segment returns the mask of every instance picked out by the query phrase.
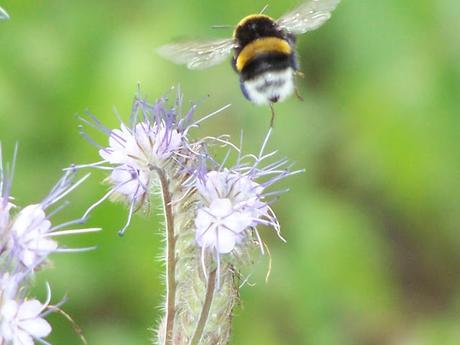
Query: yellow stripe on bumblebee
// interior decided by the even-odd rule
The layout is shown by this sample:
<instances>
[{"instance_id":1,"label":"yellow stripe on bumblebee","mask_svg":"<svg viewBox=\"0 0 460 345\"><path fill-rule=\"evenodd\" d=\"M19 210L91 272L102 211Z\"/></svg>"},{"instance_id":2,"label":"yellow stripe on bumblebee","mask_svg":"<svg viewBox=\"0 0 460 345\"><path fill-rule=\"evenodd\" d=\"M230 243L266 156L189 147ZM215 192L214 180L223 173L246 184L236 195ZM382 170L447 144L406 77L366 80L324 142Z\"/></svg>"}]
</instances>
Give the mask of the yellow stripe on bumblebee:
<instances>
[{"instance_id":1,"label":"yellow stripe on bumblebee","mask_svg":"<svg viewBox=\"0 0 460 345\"><path fill-rule=\"evenodd\" d=\"M286 40L280 38L274 37L264 37L255 40L245 46L238 56L236 60L236 67L237 71L241 72L245 65L256 56L260 54L273 52L274 53L280 53L288 55L292 53L292 48Z\"/></svg>"}]
</instances>

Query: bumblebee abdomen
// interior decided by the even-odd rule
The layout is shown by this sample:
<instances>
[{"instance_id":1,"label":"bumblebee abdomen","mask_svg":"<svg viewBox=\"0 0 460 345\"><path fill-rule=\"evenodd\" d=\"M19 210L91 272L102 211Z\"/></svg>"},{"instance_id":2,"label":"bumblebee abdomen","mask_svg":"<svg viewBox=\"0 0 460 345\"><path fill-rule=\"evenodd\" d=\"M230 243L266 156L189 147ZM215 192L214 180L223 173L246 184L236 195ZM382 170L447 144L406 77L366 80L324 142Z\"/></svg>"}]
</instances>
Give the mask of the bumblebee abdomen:
<instances>
[{"instance_id":1,"label":"bumblebee abdomen","mask_svg":"<svg viewBox=\"0 0 460 345\"><path fill-rule=\"evenodd\" d=\"M279 70L270 70L259 74L253 78L245 80L241 78L240 84L243 95L249 100L259 105L266 105L282 101L289 97L295 91L294 80L294 70L290 67Z\"/></svg>"}]
</instances>

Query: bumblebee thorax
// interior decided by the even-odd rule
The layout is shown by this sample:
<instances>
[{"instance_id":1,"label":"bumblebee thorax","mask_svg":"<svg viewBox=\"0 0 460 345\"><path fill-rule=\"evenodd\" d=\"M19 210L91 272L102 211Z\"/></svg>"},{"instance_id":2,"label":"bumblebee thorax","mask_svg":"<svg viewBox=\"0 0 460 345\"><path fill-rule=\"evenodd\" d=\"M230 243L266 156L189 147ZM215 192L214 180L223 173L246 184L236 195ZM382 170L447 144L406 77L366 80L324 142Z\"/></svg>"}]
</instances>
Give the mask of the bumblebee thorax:
<instances>
[{"instance_id":1,"label":"bumblebee thorax","mask_svg":"<svg viewBox=\"0 0 460 345\"><path fill-rule=\"evenodd\" d=\"M271 17L264 15L256 14L258 15L251 15L247 16L240 21L236 28L234 32L233 37L237 46L241 49L246 45L251 42L259 38L268 37L276 37L283 38L283 34L276 23Z\"/></svg>"}]
</instances>

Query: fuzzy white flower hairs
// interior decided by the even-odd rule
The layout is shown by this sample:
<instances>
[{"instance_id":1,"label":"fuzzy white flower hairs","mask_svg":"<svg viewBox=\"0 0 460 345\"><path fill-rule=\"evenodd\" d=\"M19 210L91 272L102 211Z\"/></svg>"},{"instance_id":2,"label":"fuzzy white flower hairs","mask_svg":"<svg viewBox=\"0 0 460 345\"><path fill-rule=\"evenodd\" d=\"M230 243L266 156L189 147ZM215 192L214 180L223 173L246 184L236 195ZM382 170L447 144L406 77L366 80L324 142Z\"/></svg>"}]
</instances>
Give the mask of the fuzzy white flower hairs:
<instances>
[{"instance_id":1,"label":"fuzzy white flower hairs","mask_svg":"<svg viewBox=\"0 0 460 345\"><path fill-rule=\"evenodd\" d=\"M280 226L270 205L282 191L270 191L270 187L278 181L300 171L292 171L287 159L273 160L276 152L265 153L271 129L268 133L258 155L243 155L240 148L230 143L226 135L214 138L190 139L189 132L204 120L227 108L227 106L198 120L192 118L196 110L195 104L183 115L182 110L182 96L179 91L176 99L170 107L165 97L151 103L139 96L135 97L129 124L121 122L119 128L109 129L91 115L82 119L86 124L107 134L108 146L98 145L102 161L77 167L108 170L109 191L87 210L85 217L97 206L109 197L125 200L129 209L127 221L120 231L122 235L129 225L132 215L137 209L147 208L151 202L157 202L157 195L161 195L165 219L165 244L166 288L165 315L159 325L155 342L162 345L204 345L227 344L230 336L232 313L237 300L239 271L246 262L251 261L257 247L264 254L265 245L259 233L259 226L272 227L281 239ZM226 162L218 163L209 153L209 146L227 147L228 153L225 160L234 152L237 156L235 165L225 168ZM84 131L84 136L94 143Z\"/></svg>"},{"instance_id":2,"label":"fuzzy white flower hairs","mask_svg":"<svg viewBox=\"0 0 460 345\"><path fill-rule=\"evenodd\" d=\"M50 254L57 252L74 252L90 250L94 248L66 248L59 245L56 238L61 236L99 231L101 229L95 228L67 229L73 225L81 223L80 219L53 226L52 217L66 205L58 205L63 199L83 182L89 175L75 181L76 169L70 169L58 182L46 198L39 203L29 205L20 210L13 202L14 200L10 194L13 177L16 152L15 152L12 165L8 168L3 168L1 149L0 145L0 345L31 345L35 343L49 344L44 338L50 334L52 329L49 323L45 319L45 315L54 310L60 310L55 306L50 306L51 290L47 284L48 298L43 304L38 300L29 296L29 286L36 273L44 267Z\"/></svg>"}]
</instances>

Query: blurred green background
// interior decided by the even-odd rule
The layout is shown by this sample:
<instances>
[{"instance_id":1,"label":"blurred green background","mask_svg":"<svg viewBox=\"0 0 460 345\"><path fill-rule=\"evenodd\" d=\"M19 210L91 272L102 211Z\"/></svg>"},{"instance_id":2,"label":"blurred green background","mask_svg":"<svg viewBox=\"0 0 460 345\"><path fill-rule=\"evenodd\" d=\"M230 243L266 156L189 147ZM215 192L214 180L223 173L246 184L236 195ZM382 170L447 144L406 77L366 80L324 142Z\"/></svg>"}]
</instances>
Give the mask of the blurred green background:
<instances>
[{"instance_id":1,"label":"blurred green background","mask_svg":"<svg viewBox=\"0 0 460 345\"><path fill-rule=\"evenodd\" d=\"M432 345L460 344L460 2L453 0L427 0L347 1L338 7L330 21L319 30L300 37L298 49L305 78L298 81L304 103L294 97L276 106L277 116L270 147L288 157L307 172L288 179L282 186L292 188L275 206L287 244L281 243L269 229L262 232L270 247L274 265L268 285L263 282L268 260L264 257L253 269L255 287L246 286L241 290L242 302L235 314L232 344L249 345L313 344L318 345L377 344ZM60 175L60 169L70 164L97 161L97 151L78 134L76 114L88 109L109 126L117 126L113 106L127 120L138 82L151 100L167 92L172 85L181 84L187 100L203 101L197 116L204 115L230 102L232 109L207 122L194 136L230 134L237 142L241 128L245 133L245 149L254 153L259 148L269 124L269 110L247 102L240 93L237 77L227 63L205 71L191 71L163 60L154 53L156 47L180 38L230 37L231 29L212 30L211 24L236 24L242 16L259 11L268 1L185 1L108 1L13 0L0 3L11 14L11 20L0 23L0 137L5 152L11 153L16 140L20 145L13 194L20 205L41 200ZM101 233L63 240L73 246L99 244L97 252L53 256L53 268L40 275L35 288L43 296L45 279L52 283L55 303L66 294L70 297L64 308L83 329L90 345L150 344L151 328L160 319L162 298L161 265L156 259L161 254L159 212L147 216L137 215L124 238L117 237L117 230L124 224L127 211L123 205L106 202L93 213L88 225L104 227ZM106 191L103 174L93 173L92 179L72 195L72 204L57 218L61 221L78 217ZM82 344L64 317L56 315L49 317L55 328L49 340L56 345ZM277 17L297 4L297 0L271 1L267 14ZM104 145L106 138L97 134L96 139Z\"/></svg>"}]
</instances>

